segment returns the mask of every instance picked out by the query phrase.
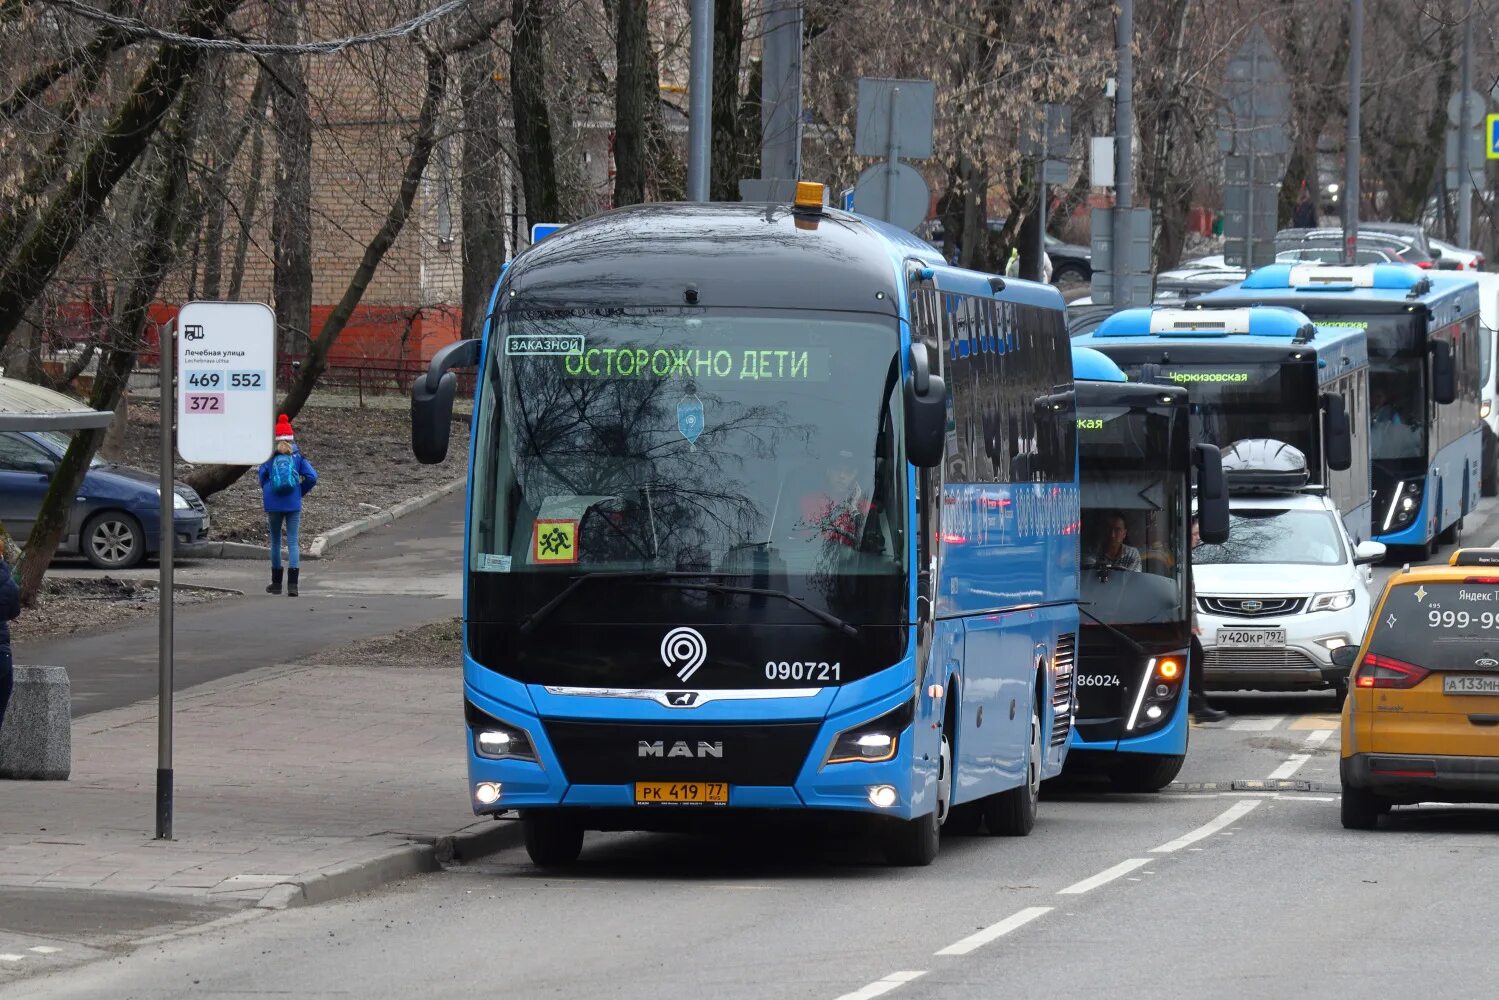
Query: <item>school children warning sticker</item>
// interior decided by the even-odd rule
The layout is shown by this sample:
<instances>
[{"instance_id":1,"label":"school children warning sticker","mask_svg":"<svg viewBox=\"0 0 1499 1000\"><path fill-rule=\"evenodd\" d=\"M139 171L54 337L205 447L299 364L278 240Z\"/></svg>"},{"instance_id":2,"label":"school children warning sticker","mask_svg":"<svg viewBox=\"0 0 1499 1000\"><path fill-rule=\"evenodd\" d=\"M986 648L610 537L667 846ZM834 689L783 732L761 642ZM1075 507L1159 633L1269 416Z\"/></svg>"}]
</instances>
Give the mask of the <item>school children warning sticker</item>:
<instances>
[{"instance_id":1,"label":"school children warning sticker","mask_svg":"<svg viewBox=\"0 0 1499 1000\"><path fill-rule=\"evenodd\" d=\"M534 522L532 553L533 562L540 564L566 564L578 562L577 544L578 520L541 519Z\"/></svg>"}]
</instances>

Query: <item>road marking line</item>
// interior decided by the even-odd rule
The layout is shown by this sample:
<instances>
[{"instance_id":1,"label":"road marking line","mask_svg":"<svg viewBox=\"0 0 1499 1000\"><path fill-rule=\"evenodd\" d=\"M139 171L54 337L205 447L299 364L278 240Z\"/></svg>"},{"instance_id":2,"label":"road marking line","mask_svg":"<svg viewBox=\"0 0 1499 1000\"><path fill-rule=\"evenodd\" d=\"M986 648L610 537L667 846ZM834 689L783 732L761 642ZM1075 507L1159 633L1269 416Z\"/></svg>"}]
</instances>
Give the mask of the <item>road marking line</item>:
<instances>
[{"instance_id":1,"label":"road marking line","mask_svg":"<svg viewBox=\"0 0 1499 1000\"><path fill-rule=\"evenodd\" d=\"M1211 821L1181 837L1153 849L1151 853L1168 853L1177 851L1224 829L1260 805L1261 799L1254 799L1237 802Z\"/></svg>"},{"instance_id":2,"label":"road marking line","mask_svg":"<svg viewBox=\"0 0 1499 1000\"><path fill-rule=\"evenodd\" d=\"M9 962L18 962L23 960L27 957L25 955L5 953L0 955L0 961Z\"/></svg>"},{"instance_id":3,"label":"road marking line","mask_svg":"<svg viewBox=\"0 0 1499 1000\"><path fill-rule=\"evenodd\" d=\"M59 952L59 948L48 946L35 946L28 949L30 951L38 954L45 955L53 954Z\"/></svg>"},{"instance_id":4,"label":"road marking line","mask_svg":"<svg viewBox=\"0 0 1499 1000\"><path fill-rule=\"evenodd\" d=\"M1051 911L1053 907L1029 907L936 952L938 956L966 955L987 944L1019 928Z\"/></svg>"},{"instance_id":5,"label":"road marking line","mask_svg":"<svg viewBox=\"0 0 1499 1000\"><path fill-rule=\"evenodd\" d=\"M1329 728L1336 728L1340 723L1340 715L1335 714L1310 714L1301 716L1291 722L1288 728L1292 730L1319 730Z\"/></svg>"},{"instance_id":6,"label":"road marking line","mask_svg":"<svg viewBox=\"0 0 1499 1000\"><path fill-rule=\"evenodd\" d=\"M1268 776L1268 780L1283 780L1291 778L1311 757L1310 752L1301 752L1290 756ZM1303 749L1308 751L1326 742L1331 736L1333 731L1324 729L1310 733L1304 742Z\"/></svg>"},{"instance_id":7,"label":"road marking line","mask_svg":"<svg viewBox=\"0 0 1499 1000\"><path fill-rule=\"evenodd\" d=\"M1136 858L1127 860L1093 876L1078 882L1059 891L1059 894L1082 894L1129 873L1149 863L1150 859L1146 858Z\"/></svg>"},{"instance_id":8,"label":"road marking line","mask_svg":"<svg viewBox=\"0 0 1499 1000\"><path fill-rule=\"evenodd\" d=\"M872 1000L893 990L926 974L924 969L920 971L900 971L892 973L881 979L867 985L856 991L842 995L836 1000Z\"/></svg>"},{"instance_id":9,"label":"road marking line","mask_svg":"<svg viewBox=\"0 0 1499 1000\"><path fill-rule=\"evenodd\" d=\"M1284 715L1265 717L1240 719L1232 723L1229 729L1237 731L1268 731L1277 728L1285 719Z\"/></svg>"}]
</instances>

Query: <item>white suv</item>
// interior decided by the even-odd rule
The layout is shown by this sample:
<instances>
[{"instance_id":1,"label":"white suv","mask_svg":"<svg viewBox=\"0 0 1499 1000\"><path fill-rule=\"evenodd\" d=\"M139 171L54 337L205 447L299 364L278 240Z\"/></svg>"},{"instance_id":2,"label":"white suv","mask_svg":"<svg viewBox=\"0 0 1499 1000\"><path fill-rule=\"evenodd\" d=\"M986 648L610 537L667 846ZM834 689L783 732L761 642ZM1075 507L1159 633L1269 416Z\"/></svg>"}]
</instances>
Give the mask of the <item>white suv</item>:
<instances>
[{"instance_id":1,"label":"white suv","mask_svg":"<svg viewBox=\"0 0 1499 1000\"><path fill-rule=\"evenodd\" d=\"M1201 544L1193 550L1193 577L1201 639L1205 651L1204 684L1211 689L1297 690L1331 688L1342 698L1347 688L1347 668L1334 665L1331 651L1345 645L1359 645L1370 614L1370 565L1384 558L1385 545L1367 540L1354 547L1332 502L1323 496L1303 494L1258 494L1230 499L1230 538L1222 545Z\"/></svg>"}]
</instances>

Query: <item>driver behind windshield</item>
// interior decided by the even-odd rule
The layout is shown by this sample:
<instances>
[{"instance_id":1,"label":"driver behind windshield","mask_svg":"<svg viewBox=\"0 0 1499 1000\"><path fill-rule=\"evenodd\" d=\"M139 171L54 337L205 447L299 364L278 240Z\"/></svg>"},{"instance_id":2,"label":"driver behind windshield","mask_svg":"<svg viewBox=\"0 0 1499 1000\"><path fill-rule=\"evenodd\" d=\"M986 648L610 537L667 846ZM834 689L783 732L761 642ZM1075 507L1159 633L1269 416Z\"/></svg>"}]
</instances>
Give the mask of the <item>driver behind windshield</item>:
<instances>
[{"instance_id":1,"label":"driver behind windshield","mask_svg":"<svg viewBox=\"0 0 1499 1000\"><path fill-rule=\"evenodd\" d=\"M1139 549L1126 543L1128 528L1125 516L1118 510L1109 513L1105 522L1106 533L1090 564L1139 573L1142 569L1142 561Z\"/></svg>"},{"instance_id":2,"label":"driver behind windshield","mask_svg":"<svg viewBox=\"0 0 1499 1000\"><path fill-rule=\"evenodd\" d=\"M813 529L826 541L836 542L851 547L858 546L862 527L872 510L873 504L863 491L851 453L844 451L826 466L824 486L803 495L800 500L801 524Z\"/></svg>"}]
</instances>

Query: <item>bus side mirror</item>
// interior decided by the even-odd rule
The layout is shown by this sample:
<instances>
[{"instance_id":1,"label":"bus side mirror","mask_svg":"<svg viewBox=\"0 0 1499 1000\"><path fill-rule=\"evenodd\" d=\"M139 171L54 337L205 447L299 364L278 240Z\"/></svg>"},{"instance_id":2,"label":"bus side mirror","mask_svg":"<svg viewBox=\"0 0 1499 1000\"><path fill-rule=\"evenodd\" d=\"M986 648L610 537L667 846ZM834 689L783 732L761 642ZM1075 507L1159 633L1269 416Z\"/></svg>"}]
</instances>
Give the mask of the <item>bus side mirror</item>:
<instances>
[{"instance_id":1,"label":"bus side mirror","mask_svg":"<svg viewBox=\"0 0 1499 1000\"><path fill-rule=\"evenodd\" d=\"M941 464L945 444L947 411L946 390L943 378L931 373L926 345L919 343L912 343L909 354L910 369L904 384L906 453L909 461L919 468L930 468Z\"/></svg>"},{"instance_id":2,"label":"bus side mirror","mask_svg":"<svg viewBox=\"0 0 1499 1000\"><path fill-rule=\"evenodd\" d=\"M450 439L450 427L457 380L450 369L460 367L475 367L479 361L481 340L469 339L450 344L438 351L431 360L428 371L417 378L412 387L412 451L421 464L439 464L445 459Z\"/></svg>"},{"instance_id":3,"label":"bus side mirror","mask_svg":"<svg viewBox=\"0 0 1499 1000\"><path fill-rule=\"evenodd\" d=\"M1322 406L1324 413L1325 458L1329 468L1336 471L1345 471L1352 466L1352 445L1350 424L1343 399L1340 395L1332 393L1322 393Z\"/></svg>"},{"instance_id":4,"label":"bus side mirror","mask_svg":"<svg viewBox=\"0 0 1499 1000\"><path fill-rule=\"evenodd\" d=\"M1456 401L1457 396L1456 375L1452 343L1438 339L1432 342L1431 347L1432 394L1435 402L1439 404L1450 404Z\"/></svg>"},{"instance_id":5,"label":"bus side mirror","mask_svg":"<svg viewBox=\"0 0 1499 1000\"><path fill-rule=\"evenodd\" d=\"M1225 476L1222 467L1222 455L1218 448L1210 444L1197 444L1195 458L1198 475L1197 493L1199 534L1203 542L1211 544L1224 544L1229 538L1229 507Z\"/></svg>"}]
</instances>

